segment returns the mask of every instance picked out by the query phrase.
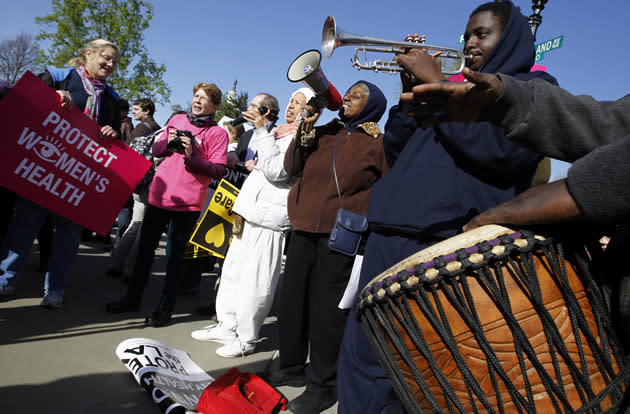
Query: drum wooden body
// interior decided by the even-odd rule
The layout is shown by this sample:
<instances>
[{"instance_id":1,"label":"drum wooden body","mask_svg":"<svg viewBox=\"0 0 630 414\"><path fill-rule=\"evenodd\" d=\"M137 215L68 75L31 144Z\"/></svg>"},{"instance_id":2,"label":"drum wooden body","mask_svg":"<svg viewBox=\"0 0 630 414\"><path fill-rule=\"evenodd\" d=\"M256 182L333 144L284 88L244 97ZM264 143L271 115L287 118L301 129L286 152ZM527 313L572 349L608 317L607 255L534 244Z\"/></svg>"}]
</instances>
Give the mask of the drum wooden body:
<instances>
[{"instance_id":1,"label":"drum wooden body","mask_svg":"<svg viewBox=\"0 0 630 414\"><path fill-rule=\"evenodd\" d=\"M377 277L363 290L356 304L356 312L382 364L391 378L397 393L408 412L535 412L539 413L568 412L614 412L628 384L628 373L622 352L610 324L599 290L590 277L565 258L562 246L550 239L497 226L485 226L442 242L411 256Z\"/></svg>"}]
</instances>

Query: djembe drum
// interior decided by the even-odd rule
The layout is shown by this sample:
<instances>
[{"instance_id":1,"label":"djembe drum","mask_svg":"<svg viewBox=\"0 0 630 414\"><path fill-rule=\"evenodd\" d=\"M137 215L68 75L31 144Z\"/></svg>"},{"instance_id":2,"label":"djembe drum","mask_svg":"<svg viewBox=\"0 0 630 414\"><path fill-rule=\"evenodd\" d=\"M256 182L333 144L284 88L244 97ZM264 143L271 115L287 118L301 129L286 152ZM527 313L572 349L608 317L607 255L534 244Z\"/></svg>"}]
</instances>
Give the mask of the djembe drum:
<instances>
[{"instance_id":1,"label":"djembe drum","mask_svg":"<svg viewBox=\"0 0 630 414\"><path fill-rule=\"evenodd\" d=\"M356 313L382 365L392 381L396 393L408 412L495 413L586 413L615 412L628 386L629 373L622 350L612 328L601 292L589 274L585 262L578 260L579 256L566 251L562 244L550 238L493 225L479 228L444 241L412 255L375 278L361 293L355 305Z\"/></svg>"}]
</instances>

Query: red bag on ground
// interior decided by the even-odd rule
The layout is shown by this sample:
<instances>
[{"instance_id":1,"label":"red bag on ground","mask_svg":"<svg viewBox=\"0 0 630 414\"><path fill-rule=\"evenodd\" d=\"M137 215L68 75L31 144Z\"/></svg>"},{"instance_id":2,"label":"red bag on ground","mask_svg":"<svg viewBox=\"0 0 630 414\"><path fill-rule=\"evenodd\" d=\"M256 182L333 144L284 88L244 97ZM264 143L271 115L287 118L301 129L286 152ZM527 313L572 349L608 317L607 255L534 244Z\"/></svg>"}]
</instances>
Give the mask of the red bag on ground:
<instances>
[{"instance_id":1,"label":"red bag on ground","mask_svg":"<svg viewBox=\"0 0 630 414\"><path fill-rule=\"evenodd\" d=\"M271 386L259 377L251 373L242 373L235 367L226 372L207 386L199 399L196 410L200 413L207 414L273 414L286 410L287 399Z\"/></svg>"}]
</instances>

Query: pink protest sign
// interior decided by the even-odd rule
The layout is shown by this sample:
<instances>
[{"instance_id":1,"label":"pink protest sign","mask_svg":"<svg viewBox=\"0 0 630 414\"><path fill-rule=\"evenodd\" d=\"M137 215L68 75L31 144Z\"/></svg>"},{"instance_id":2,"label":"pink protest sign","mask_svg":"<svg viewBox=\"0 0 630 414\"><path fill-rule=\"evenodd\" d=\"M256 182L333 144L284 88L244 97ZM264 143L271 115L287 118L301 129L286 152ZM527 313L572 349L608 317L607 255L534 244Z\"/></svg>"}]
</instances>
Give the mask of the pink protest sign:
<instances>
[{"instance_id":1,"label":"pink protest sign","mask_svg":"<svg viewBox=\"0 0 630 414\"><path fill-rule=\"evenodd\" d=\"M0 184L22 196L39 204L81 225L102 235L109 231L117 215L149 167L151 163L117 139L99 138L100 127L77 108L65 109L60 106L57 93L32 73L28 71L0 102L0 118L2 146L0 153Z\"/></svg>"}]
</instances>

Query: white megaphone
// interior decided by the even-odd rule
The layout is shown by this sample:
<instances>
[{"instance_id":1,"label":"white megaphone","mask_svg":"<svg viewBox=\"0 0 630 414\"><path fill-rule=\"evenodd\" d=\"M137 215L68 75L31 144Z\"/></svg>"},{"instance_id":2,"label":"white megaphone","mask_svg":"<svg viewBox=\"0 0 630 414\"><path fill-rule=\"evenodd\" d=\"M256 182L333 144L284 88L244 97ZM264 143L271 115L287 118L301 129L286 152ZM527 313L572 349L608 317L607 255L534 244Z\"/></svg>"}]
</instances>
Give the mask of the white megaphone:
<instances>
[{"instance_id":1,"label":"white megaphone","mask_svg":"<svg viewBox=\"0 0 630 414\"><path fill-rule=\"evenodd\" d=\"M317 50L313 49L305 52L296 58L289 67L287 74L288 80L292 82L302 82L307 86L314 91L315 94L324 97L327 102L327 108L332 111L336 111L340 109L343 102L341 96L332 83L329 82L322 71L320 66L321 58L321 53Z\"/></svg>"}]
</instances>

